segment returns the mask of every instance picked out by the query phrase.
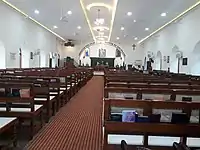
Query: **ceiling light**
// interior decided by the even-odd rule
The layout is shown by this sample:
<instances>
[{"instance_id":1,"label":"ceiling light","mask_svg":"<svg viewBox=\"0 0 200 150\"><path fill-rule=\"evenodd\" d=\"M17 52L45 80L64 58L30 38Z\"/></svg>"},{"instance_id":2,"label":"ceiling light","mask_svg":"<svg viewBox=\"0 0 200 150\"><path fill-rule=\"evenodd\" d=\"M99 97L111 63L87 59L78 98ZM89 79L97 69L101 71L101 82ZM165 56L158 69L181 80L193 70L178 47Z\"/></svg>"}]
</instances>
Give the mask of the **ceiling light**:
<instances>
[{"instance_id":1,"label":"ceiling light","mask_svg":"<svg viewBox=\"0 0 200 150\"><path fill-rule=\"evenodd\" d=\"M132 21L135 23L136 21L137 20Z\"/></svg>"},{"instance_id":2,"label":"ceiling light","mask_svg":"<svg viewBox=\"0 0 200 150\"><path fill-rule=\"evenodd\" d=\"M72 15L72 11L68 11L67 13L68 15Z\"/></svg>"},{"instance_id":3,"label":"ceiling light","mask_svg":"<svg viewBox=\"0 0 200 150\"><path fill-rule=\"evenodd\" d=\"M97 25L103 25L105 21L103 18L98 18L100 19L96 19L96 21L94 23Z\"/></svg>"},{"instance_id":4,"label":"ceiling light","mask_svg":"<svg viewBox=\"0 0 200 150\"><path fill-rule=\"evenodd\" d=\"M55 29L59 28L57 26L53 26L54 30Z\"/></svg>"},{"instance_id":5,"label":"ceiling light","mask_svg":"<svg viewBox=\"0 0 200 150\"><path fill-rule=\"evenodd\" d=\"M80 30L81 28L81 26L79 26L76 28Z\"/></svg>"},{"instance_id":6,"label":"ceiling light","mask_svg":"<svg viewBox=\"0 0 200 150\"><path fill-rule=\"evenodd\" d=\"M34 12L35 14L39 14L40 13L39 10L35 10Z\"/></svg>"},{"instance_id":7,"label":"ceiling light","mask_svg":"<svg viewBox=\"0 0 200 150\"><path fill-rule=\"evenodd\" d=\"M102 38L108 38L108 36L96 36L96 38L99 38L97 39Z\"/></svg>"},{"instance_id":8,"label":"ceiling light","mask_svg":"<svg viewBox=\"0 0 200 150\"><path fill-rule=\"evenodd\" d=\"M136 38L135 36L134 40L138 40L137 36Z\"/></svg>"},{"instance_id":9,"label":"ceiling light","mask_svg":"<svg viewBox=\"0 0 200 150\"><path fill-rule=\"evenodd\" d=\"M132 15L132 12L127 12L127 15L130 16Z\"/></svg>"},{"instance_id":10,"label":"ceiling light","mask_svg":"<svg viewBox=\"0 0 200 150\"><path fill-rule=\"evenodd\" d=\"M161 16L164 17L168 14L165 13L162 13Z\"/></svg>"},{"instance_id":11,"label":"ceiling light","mask_svg":"<svg viewBox=\"0 0 200 150\"><path fill-rule=\"evenodd\" d=\"M124 35L124 39L125 38L129 35Z\"/></svg>"},{"instance_id":12,"label":"ceiling light","mask_svg":"<svg viewBox=\"0 0 200 150\"><path fill-rule=\"evenodd\" d=\"M87 10L91 11L89 10L93 7L104 7L108 9L109 11L113 8L111 6L104 3L92 3L88 5L87 4L87 8L86 6Z\"/></svg>"},{"instance_id":13,"label":"ceiling light","mask_svg":"<svg viewBox=\"0 0 200 150\"><path fill-rule=\"evenodd\" d=\"M148 29L150 28L145 28L146 31L150 30Z\"/></svg>"},{"instance_id":14,"label":"ceiling light","mask_svg":"<svg viewBox=\"0 0 200 150\"><path fill-rule=\"evenodd\" d=\"M122 32L124 29L124 27L121 27Z\"/></svg>"},{"instance_id":15,"label":"ceiling light","mask_svg":"<svg viewBox=\"0 0 200 150\"><path fill-rule=\"evenodd\" d=\"M121 38L118 37L115 39L119 40Z\"/></svg>"},{"instance_id":16,"label":"ceiling light","mask_svg":"<svg viewBox=\"0 0 200 150\"><path fill-rule=\"evenodd\" d=\"M109 30L109 28L105 26L95 26L97 27L93 27L93 30L100 32L105 30Z\"/></svg>"}]
</instances>

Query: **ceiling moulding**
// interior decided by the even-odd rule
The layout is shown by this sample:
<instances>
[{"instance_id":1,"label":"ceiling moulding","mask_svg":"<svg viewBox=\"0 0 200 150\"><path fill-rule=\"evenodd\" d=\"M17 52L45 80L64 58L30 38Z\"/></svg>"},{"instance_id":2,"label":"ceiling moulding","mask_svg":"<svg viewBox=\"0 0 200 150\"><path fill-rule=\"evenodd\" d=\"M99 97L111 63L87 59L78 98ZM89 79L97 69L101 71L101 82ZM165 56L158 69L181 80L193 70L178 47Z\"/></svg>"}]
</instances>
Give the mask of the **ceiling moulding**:
<instances>
[{"instance_id":1,"label":"ceiling moulding","mask_svg":"<svg viewBox=\"0 0 200 150\"><path fill-rule=\"evenodd\" d=\"M108 36L96 36L96 38L108 38Z\"/></svg>"},{"instance_id":2,"label":"ceiling moulding","mask_svg":"<svg viewBox=\"0 0 200 150\"><path fill-rule=\"evenodd\" d=\"M87 4L87 8L86 6L87 10L91 11L89 10L93 7L103 7L107 8L110 12L112 9L113 8L109 5L104 3L92 3L88 5Z\"/></svg>"},{"instance_id":3,"label":"ceiling moulding","mask_svg":"<svg viewBox=\"0 0 200 150\"><path fill-rule=\"evenodd\" d=\"M105 30L109 30L109 28L105 26L97 26L93 27L93 30L97 31L98 30L101 32Z\"/></svg>"},{"instance_id":4,"label":"ceiling moulding","mask_svg":"<svg viewBox=\"0 0 200 150\"><path fill-rule=\"evenodd\" d=\"M28 19L29 19L35 23L40 26L54 35L60 39L64 41L66 41L63 37L54 32L50 29L36 20L28 16L29 15L25 13L13 5L7 1L5 0L0 0L3 2L7 5L15 10L26 17Z\"/></svg>"},{"instance_id":5,"label":"ceiling moulding","mask_svg":"<svg viewBox=\"0 0 200 150\"><path fill-rule=\"evenodd\" d=\"M91 26L89 18L87 14L85 6L83 2L83 0L80 0L80 3L83 11L88 25L91 33L94 41L96 42L95 36L93 30L92 31L92 26Z\"/></svg>"},{"instance_id":6,"label":"ceiling moulding","mask_svg":"<svg viewBox=\"0 0 200 150\"><path fill-rule=\"evenodd\" d=\"M112 9L113 7L112 12L112 17L111 21L110 30L108 41L109 42L111 38L113 27L114 22L115 18L116 11L118 3L118 0L114 0L114 3Z\"/></svg>"},{"instance_id":7,"label":"ceiling moulding","mask_svg":"<svg viewBox=\"0 0 200 150\"><path fill-rule=\"evenodd\" d=\"M144 38L137 43L137 44L141 44L142 43L151 37L165 28L175 21L177 20L188 13L194 9L198 6L200 5L200 0L195 4L193 5L183 12L170 21L159 28L153 32L149 35Z\"/></svg>"}]
</instances>

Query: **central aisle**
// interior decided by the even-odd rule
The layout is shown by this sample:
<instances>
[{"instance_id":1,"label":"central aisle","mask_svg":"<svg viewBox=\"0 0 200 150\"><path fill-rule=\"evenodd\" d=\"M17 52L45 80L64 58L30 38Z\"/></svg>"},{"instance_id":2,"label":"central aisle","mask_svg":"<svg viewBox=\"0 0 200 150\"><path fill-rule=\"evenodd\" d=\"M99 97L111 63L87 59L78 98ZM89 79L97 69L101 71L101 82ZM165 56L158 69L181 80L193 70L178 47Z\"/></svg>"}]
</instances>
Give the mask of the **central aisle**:
<instances>
[{"instance_id":1,"label":"central aisle","mask_svg":"<svg viewBox=\"0 0 200 150\"><path fill-rule=\"evenodd\" d=\"M30 150L102 150L102 122L103 100L103 87L104 83L103 81L103 77L93 77L70 101L67 105L63 107L49 124L28 144L27 149Z\"/></svg>"}]
</instances>

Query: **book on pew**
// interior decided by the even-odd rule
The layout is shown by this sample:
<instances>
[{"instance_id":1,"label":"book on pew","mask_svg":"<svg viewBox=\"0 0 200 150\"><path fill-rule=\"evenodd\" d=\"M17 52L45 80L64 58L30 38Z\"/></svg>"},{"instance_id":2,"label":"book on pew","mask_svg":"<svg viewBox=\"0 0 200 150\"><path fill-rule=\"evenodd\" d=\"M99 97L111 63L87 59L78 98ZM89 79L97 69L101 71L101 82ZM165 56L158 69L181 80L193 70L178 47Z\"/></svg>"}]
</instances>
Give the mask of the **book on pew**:
<instances>
[{"instance_id":1,"label":"book on pew","mask_svg":"<svg viewBox=\"0 0 200 150\"><path fill-rule=\"evenodd\" d=\"M111 114L111 119L110 117L111 121L122 122L122 114L113 114L115 113Z\"/></svg>"},{"instance_id":2,"label":"book on pew","mask_svg":"<svg viewBox=\"0 0 200 150\"><path fill-rule=\"evenodd\" d=\"M17 89L13 88L12 90L11 88L11 92L13 96L14 97L20 97L20 89Z\"/></svg>"},{"instance_id":3,"label":"book on pew","mask_svg":"<svg viewBox=\"0 0 200 150\"><path fill-rule=\"evenodd\" d=\"M182 97L182 101L185 102L192 102L192 97Z\"/></svg>"},{"instance_id":4,"label":"book on pew","mask_svg":"<svg viewBox=\"0 0 200 150\"><path fill-rule=\"evenodd\" d=\"M149 118L149 122L154 123L160 123L161 115L162 114L152 114L148 116Z\"/></svg>"},{"instance_id":5,"label":"book on pew","mask_svg":"<svg viewBox=\"0 0 200 150\"><path fill-rule=\"evenodd\" d=\"M20 91L20 97L23 98L29 98L30 96L30 89L20 89L19 93Z\"/></svg>"},{"instance_id":6,"label":"book on pew","mask_svg":"<svg viewBox=\"0 0 200 150\"><path fill-rule=\"evenodd\" d=\"M133 94L128 93L124 93L123 95L125 99L134 99L134 98Z\"/></svg>"},{"instance_id":7,"label":"book on pew","mask_svg":"<svg viewBox=\"0 0 200 150\"><path fill-rule=\"evenodd\" d=\"M122 122L136 122L138 117L138 113L134 110L123 110L122 113Z\"/></svg>"},{"instance_id":8,"label":"book on pew","mask_svg":"<svg viewBox=\"0 0 200 150\"><path fill-rule=\"evenodd\" d=\"M185 124L189 123L190 119L187 115L186 113L172 113L171 123L176 124Z\"/></svg>"},{"instance_id":9,"label":"book on pew","mask_svg":"<svg viewBox=\"0 0 200 150\"><path fill-rule=\"evenodd\" d=\"M150 121L149 122L149 117L147 116L140 116L137 118L137 122L144 123L149 123Z\"/></svg>"},{"instance_id":10,"label":"book on pew","mask_svg":"<svg viewBox=\"0 0 200 150\"><path fill-rule=\"evenodd\" d=\"M6 91L5 88L0 88L0 96L3 97L6 95Z\"/></svg>"}]
</instances>

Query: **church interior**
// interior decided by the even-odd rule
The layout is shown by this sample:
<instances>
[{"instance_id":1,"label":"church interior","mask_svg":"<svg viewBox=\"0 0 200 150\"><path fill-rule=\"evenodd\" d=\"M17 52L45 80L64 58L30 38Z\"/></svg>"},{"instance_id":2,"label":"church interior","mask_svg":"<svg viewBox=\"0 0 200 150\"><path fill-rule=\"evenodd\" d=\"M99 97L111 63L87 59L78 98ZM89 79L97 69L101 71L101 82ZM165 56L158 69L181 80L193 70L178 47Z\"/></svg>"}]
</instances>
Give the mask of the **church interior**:
<instances>
[{"instance_id":1,"label":"church interior","mask_svg":"<svg viewBox=\"0 0 200 150\"><path fill-rule=\"evenodd\" d=\"M0 150L200 150L200 33L200 0L72 0L58 0L54 1L44 0L0 0L0 137Z\"/></svg>"}]
</instances>

